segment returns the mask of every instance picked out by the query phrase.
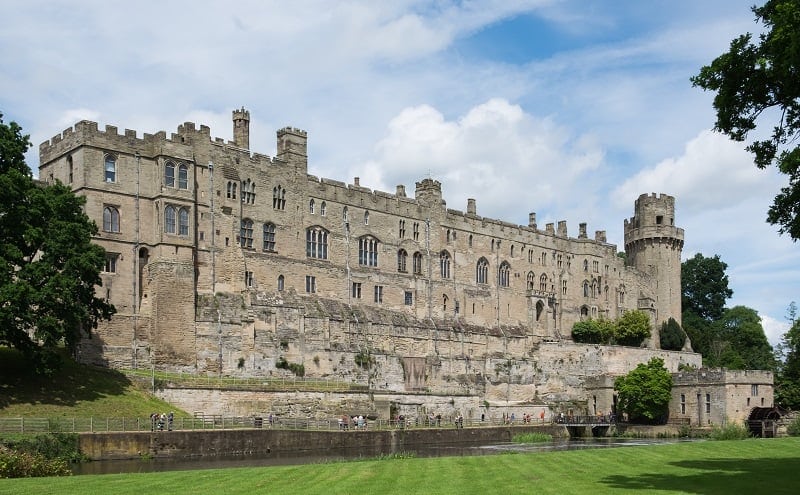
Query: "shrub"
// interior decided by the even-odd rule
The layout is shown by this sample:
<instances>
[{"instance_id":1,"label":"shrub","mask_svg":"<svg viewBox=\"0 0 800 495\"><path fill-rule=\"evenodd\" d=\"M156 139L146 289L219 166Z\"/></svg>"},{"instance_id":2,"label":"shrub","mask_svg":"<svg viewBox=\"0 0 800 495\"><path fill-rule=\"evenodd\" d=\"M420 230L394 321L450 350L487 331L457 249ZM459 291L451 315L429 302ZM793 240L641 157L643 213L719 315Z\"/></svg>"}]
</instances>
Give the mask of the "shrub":
<instances>
[{"instance_id":1,"label":"shrub","mask_svg":"<svg viewBox=\"0 0 800 495\"><path fill-rule=\"evenodd\" d=\"M512 442L521 444L536 443L544 443L551 442L553 439L552 435L544 433L536 432L530 432L528 433L513 435Z\"/></svg>"},{"instance_id":2,"label":"shrub","mask_svg":"<svg viewBox=\"0 0 800 495\"><path fill-rule=\"evenodd\" d=\"M67 476L71 475L67 461L60 459L48 459L43 454L17 451L4 447L0 446L0 478L13 478L34 477L57 476Z\"/></svg>"},{"instance_id":3,"label":"shrub","mask_svg":"<svg viewBox=\"0 0 800 495\"><path fill-rule=\"evenodd\" d=\"M787 427L787 432L789 436L800 436L800 416L796 417Z\"/></svg>"},{"instance_id":4,"label":"shrub","mask_svg":"<svg viewBox=\"0 0 800 495\"><path fill-rule=\"evenodd\" d=\"M742 423L736 423L730 422L722 426L714 425L709 436L710 439L715 440L740 440L750 438L751 434L748 428Z\"/></svg>"},{"instance_id":5,"label":"shrub","mask_svg":"<svg viewBox=\"0 0 800 495\"><path fill-rule=\"evenodd\" d=\"M595 320L589 319L590 320L579 321L574 324L572 330L572 337L574 341L579 343L596 344L603 343L600 327Z\"/></svg>"},{"instance_id":6,"label":"shrub","mask_svg":"<svg viewBox=\"0 0 800 495\"><path fill-rule=\"evenodd\" d=\"M680 326L674 318L669 318L668 322L663 322L660 333L660 341L661 349L679 351L683 348L686 340L686 335Z\"/></svg>"},{"instance_id":7,"label":"shrub","mask_svg":"<svg viewBox=\"0 0 800 495\"><path fill-rule=\"evenodd\" d=\"M649 316L644 312L637 310L625 311L616 324L616 340L621 345L639 347L643 341L651 335L650 322Z\"/></svg>"}]
</instances>

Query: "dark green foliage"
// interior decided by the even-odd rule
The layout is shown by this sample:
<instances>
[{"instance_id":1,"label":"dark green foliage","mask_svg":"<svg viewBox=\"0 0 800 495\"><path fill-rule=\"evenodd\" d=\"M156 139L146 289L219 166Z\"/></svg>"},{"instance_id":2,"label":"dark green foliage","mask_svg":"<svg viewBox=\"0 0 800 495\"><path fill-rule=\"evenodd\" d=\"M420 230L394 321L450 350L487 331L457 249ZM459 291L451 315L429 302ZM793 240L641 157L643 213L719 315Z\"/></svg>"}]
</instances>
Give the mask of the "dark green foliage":
<instances>
[{"instance_id":1,"label":"dark green foliage","mask_svg":"<svg viewBox=\"0 0 800 495\"><path fill-rule=\"evenodd\" d=\"M711 258L706 258L698 252L694 257L683 262L681 268L682 309L684 313L689 312L707 321L712 321L721 317L725 307L725 302L733 295L733 291L728 287L728 277L725 273L727 267L718 254Z\"/></svg>"},{"instance_id":2,"label":"dark green foliage","mask_svg":"<svg viewBox=\"0 0 800 495\"><path fill-rule=\"evenodd\" d=\"M788 233L794 241L800 238L800 150L797 139L800 128L800 86L797 82L800 57L800 0L769 0L761 7L752 7L757 22L763 23L764 30L755 44L751 33L742 35L732 41L728 52L718 57L708 66L702 67L699 74L691 79L694 85L717 93L713 104L716 114L715 129L738 141L744 141L750 132L760 127L766 139L755 139L747 148L754 156L756 166L761 169L773 164L788 178L788 183L775 198L766 218L772 225L779 225L781 234Z\"/></svg>"},{"instance_id":3,"label":"dark green foliage","mask_svg":"<svg viewBox=\"0 0 800 495\"><path fill-rule=\"evenodd\" d=\"M303 377L305 373L304 365L302 364L288 362L282 355L276 361L276 368L281 369L285 369L290 371L299 377Z\"/></svg>"},{"instance_id":4,"label":"dark green foliage","mask_svg":"<svg viewBox=\"0 0 800 495\"><path fill-rule=\"evenodd\" d=\"M586 320L577 322L573 325L572 332L572 337L574 341L579 343L596 344L604 343L597 320L588 319L590 320Z\"/></svg>"},{"instance_id":5,"label":"dark green foliage","mask_svg":"<svg viewBox=\"0 0 800 495\"><path fill-rule=\"evenodd\" d=\"M366 370L370 369L373 363L373 359L369 352L364 350L361 350L355 355L354 360L357 366L361 368Z\"/></svg>"},{"instance_id":6,"label":"dark green foliage","mask_svg":"<svg viewBox=\"0 0 800 495\"><path fill-rule=\"evenodd\" d=\"M69 476L72 474L66 461L59 459L50 459L40 454L33 454L26 452L21 452L13 450L0 446L0 478L23 478L53 476Z\"/></svg>"},{"instance_id":7,"label":"dark green foliage","mask_svg":"<svg viewBox=\"0 0 800 495\"><path fill-rule=\"evenodd\" d=\"M789 308L789 319L793 325L783 336L778 348L778 368L775 378L775 400L780 406L794 410L800 410L800 321L797 317L794 301ZM800 436L800 423L798 423L798 436Z\"/></svg>"},{"instance_id":8,"label":"dark green foliage","mask_svg":"<svg viewBox=\"0 0 800 495\"><path fill-rule=\"evenodd\" d=\"M6 437L0 438L0 445L15 451L27 453L33 455L41 455L48 459L55 459L62 460L66 462L79 462L85 460L85 456L80 452L78 435L73 433L52 433L48 434L38 434L33 436L27 435L10 435Z\"/></svg>"},{"instance_id":9,"label":"dark green foliage","mask_svg":"<svg viewBox=\"0 0 800 495\"><path fill-rule=\"evenodd\" d=\"M686 340L686 335L677 321L673 318L669 318L669 320L663 323L660 332L660 341L661 349L668 350L678 351L682 349Z\"/></svg>"},{"instance_id":10,"label":"dark green foliage","mask_svg":"<svg viewBox=\"0 0 800 495\"><path fill-rule=\"evenodd\" d=\"M113 306L95 296L94 287L102 284L99 274L105 264L105 250L90 241L98 229L83 211L84 198L75 196L70 189L60 184L46 186L36 183L32 178L23 156L30 144L27 136L22 136L16 123L4 125L0 114L0 196L0 302L0 344L17 348L31 360L36 371L47 373L58 368L59 358L55 351L62 344L71 350L102 319L108 319L114 312Z\"/></svg>"},{"instance_id":11,"label":"dark green foliage","mask_svg":"<svg viewBox=\"0 0 800 495\"><path fill-rule=\"evenodd\" d=\"M747 369L774 370L775 364L772 346L769 343L762 327L760 318L755 310L742 306L736 306L725 310L721 318L712 324L710 347L710 352L706 360L708 366L742 370Z\"/></svg>"},{"instance_id":12,"label":"dark green foliage","mask_svg":"<svg viewBox=\"0 0 800 495\"><path fill-rule=\"evenodd\" d=\"M666 418L669 402L671 398L672 376L664 366L664 359L653 357L647 364L641 363L633 370L624 376L618 377L615 381L614 390L618 392L618 412L627 414L630 421L650 423L663 422Z\"/></svg>"},{"instance_id":13,"label":"dark green foliage","mask_svg":"<svg viewBox=\"0 0 800 495\"><path fill-rule=\"evenodd\" d=\"M705 357L709 355L711 331L711 322L704 319L698 316L694 313L690 311L684 311L682 315L682 320L683 328L687 336L690 340L691 346L694 351Z\"/></svg>"}]
</instances>

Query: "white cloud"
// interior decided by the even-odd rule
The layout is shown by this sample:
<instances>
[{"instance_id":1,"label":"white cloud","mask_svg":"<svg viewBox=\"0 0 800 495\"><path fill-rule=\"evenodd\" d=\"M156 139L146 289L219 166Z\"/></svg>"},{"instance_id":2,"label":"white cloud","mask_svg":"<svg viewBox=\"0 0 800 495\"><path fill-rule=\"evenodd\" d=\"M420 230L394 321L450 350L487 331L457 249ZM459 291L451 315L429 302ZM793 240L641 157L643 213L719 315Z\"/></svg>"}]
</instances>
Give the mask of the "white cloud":
<instances>
[{"instance_id":1,"label":"white cloud","mask_svg":"<svg viewBox=\"0 0 800 495\"><path fill-rule=\"evenodd\" d=\"M789 330L790 326L788 322L777 320L769 316L761 315L761 323L770 344L774 347L779 344L784 334Z\"/></svg>"}]
</instances>

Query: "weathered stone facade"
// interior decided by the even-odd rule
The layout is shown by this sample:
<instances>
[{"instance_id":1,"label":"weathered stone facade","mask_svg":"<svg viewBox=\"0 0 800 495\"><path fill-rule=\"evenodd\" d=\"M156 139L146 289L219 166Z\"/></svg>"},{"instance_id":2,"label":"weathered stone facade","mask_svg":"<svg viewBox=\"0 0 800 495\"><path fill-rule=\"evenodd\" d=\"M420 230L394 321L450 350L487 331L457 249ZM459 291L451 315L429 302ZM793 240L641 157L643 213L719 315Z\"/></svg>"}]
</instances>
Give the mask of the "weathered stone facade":
<instances>
[{"instance_id":1,"label":"weathered stone facade","mask_svg":"<svg viewBox=\"0 0 800 495\"><path fill-rule=\"evenodd\" d=\"M357 177L351 184L308 175L307 132L288 127L278 131L276 158L249 151L249 111L234 110L234 142L211 137L210 128L186 122L174 133L138 134L83 120L40 146L40 179L62 181L87 198L86 212L100 226L96 241L110 253L101 289L119 312L80 346L82 360L122 368L151 368L231 375L278 376L291 373L274 365L281 360L304 367L305 375L356 381L391 392L470 395L488 403L548 403L578 401L586 407L585 379L592 375L625 373L654 354L663 356L672 372L681 364L700 366L700 356L690 352L659 352L657 328L670 317L680 321L680 259L684 231L674 225L674 199L666 195L641 195L634 206L634 216L625 221L625 259L600 230L590 239L582 223L577 237L569 237L565 221L538 226L533 212L524 226L479 216L475 200L469 199L466 211L447 209L439 182L428 178L418 182L412 199L399 184L394 194L362 188ZM583 317L617 317L629 309L641 309L650 314L654 333L644 349L577 345L570 341L570 328Z\"/></svg>"}]
</instances>

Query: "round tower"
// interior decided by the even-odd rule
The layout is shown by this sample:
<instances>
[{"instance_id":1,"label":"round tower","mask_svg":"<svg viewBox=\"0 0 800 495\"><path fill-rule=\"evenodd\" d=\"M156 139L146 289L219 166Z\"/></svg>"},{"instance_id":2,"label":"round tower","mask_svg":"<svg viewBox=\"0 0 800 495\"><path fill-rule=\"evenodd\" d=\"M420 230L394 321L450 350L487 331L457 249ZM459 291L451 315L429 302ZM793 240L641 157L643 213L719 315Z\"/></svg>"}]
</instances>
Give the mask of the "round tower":
<instances>
[{"instance_id":1,"label":"round tower","mask_svg":"<svg viewBox=\"0 0 800 495\"><path fill-rule=\"evenodd\" d=\"M641 194L635 202L634 216L624 222L624 235L627 264L652 277L652 285L655 296L655 329L654 336L658 335L661 324L671 317L681 324L681 254L684 241L684 230L676 227L674 222L675 202L674 197L664 194ZM653 345L658 346L659 340L654 338Z\"/></svg>"},{"instance_id":2,"label":"round tower","mask_svg":"<svg viewBox=\"0 0 800 495\"><path fill-rule=\"evenodd\" d=\"M250 116L249 112L242 107L240 110L233 110L232 114L233 122L233 140L236 146L249 150L249 128Z\"/></svg>"}]
</instances>

